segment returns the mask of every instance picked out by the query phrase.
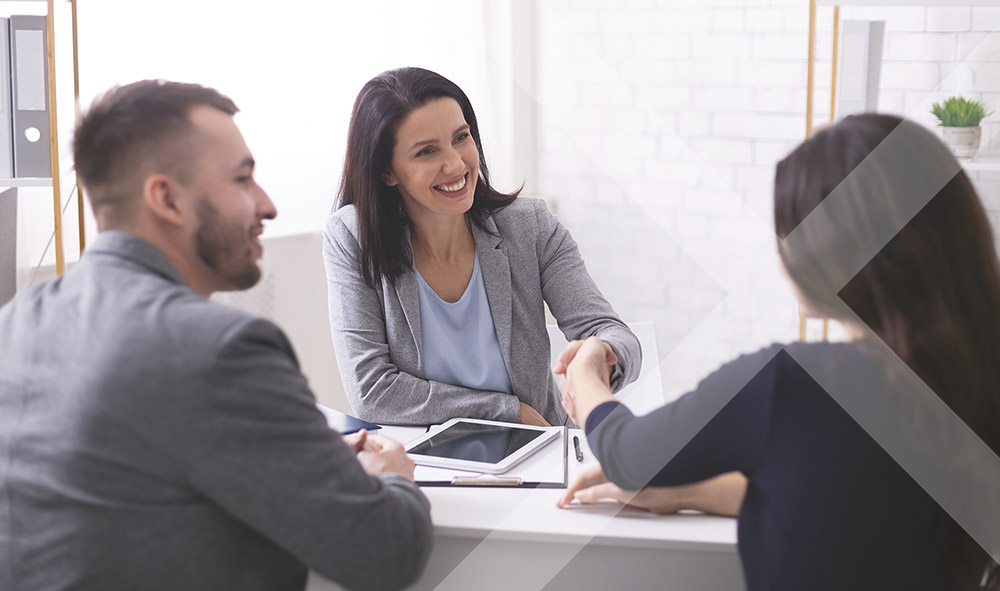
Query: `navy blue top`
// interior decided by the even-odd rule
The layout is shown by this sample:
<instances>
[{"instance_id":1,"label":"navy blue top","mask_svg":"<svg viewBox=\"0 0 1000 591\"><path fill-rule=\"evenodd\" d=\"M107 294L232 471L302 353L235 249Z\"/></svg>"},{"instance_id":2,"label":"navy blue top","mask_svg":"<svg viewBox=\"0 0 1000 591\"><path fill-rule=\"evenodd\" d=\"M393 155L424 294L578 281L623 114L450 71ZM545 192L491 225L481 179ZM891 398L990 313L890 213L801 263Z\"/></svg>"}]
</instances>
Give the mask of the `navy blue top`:
<instances>
[{"instance_id":1,"label":"navy blue top","mask_svg":"<svg viewBox=\"0 0 1000 591\"><path fill-rule=\"evenodd\" d=\"M609 479L625 489L688 484L733 470L748 476L748 491L738 518L738 544L748 590L883 589L936 590L948 588L950 576L943 541L944 512L793 358L787 351L822 361L833 378L857 384L859 375L883 375L884 371L852 344L817 343L773 346L729 362L703 380L695 391L647 415L638 418L617 402L602 403L587 417L586 430L589 443Z\"/></svg>"}]
</instances>

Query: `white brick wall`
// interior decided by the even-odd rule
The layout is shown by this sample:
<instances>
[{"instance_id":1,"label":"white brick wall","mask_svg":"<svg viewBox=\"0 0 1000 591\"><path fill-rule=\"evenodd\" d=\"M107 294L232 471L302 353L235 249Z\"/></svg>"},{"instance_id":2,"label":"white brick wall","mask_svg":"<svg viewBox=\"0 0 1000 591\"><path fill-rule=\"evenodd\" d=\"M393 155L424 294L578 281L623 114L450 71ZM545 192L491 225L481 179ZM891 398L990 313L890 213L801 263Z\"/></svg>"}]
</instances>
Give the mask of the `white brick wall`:
<instances>
[{"instance_id":1,"label":"white brick wall","mask_svg":"<svg viewBox=\"0 0 1000 591\"><path fill-rule=\"evenodd\" d=\"M969 31L971 27L971 19L972 11L971 7L928 7L927 11L926 32L960 32ZM935 60L935 55L930 57Z\"/></svg>"},{"instance_id":2,"label":"white brick wall","mask_svg":"<svg viewBox=\"0 0 1000 591\"><path fill-rule=\"evenodd\" d=\"M573 233L598 284L625 319L655 321L668 396L681 392L723 361L771 342L797 339L797 307L778 269L771 219L771 197L774 167L804 136L808 11L804 0L621 0L615 3L593 0L539 0L539 193L558 201L560 217ZM885 19L887 32L879 110L910 116L932 126L929 104L956 93L985 101L990 109L1000 112L1000 7L922 7L842 7L841 18ZM815 122L828 120L833 9L820 6L818 16ZM993 219L1000 221L1000 173L973 174ZM1000 114L983 125L989 149L1000 152ZM819 334L819 322L810 323L809 335Z\"/></svg>"}]
</instances>

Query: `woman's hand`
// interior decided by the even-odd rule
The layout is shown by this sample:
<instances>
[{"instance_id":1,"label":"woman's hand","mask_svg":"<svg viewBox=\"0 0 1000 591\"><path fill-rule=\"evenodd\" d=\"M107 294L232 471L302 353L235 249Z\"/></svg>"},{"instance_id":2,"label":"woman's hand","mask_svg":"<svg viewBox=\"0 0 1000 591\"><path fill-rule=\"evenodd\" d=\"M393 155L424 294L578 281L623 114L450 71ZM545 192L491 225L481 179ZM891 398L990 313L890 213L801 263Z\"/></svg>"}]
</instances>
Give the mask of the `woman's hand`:
<instances>
[{"instance_id":1,"label":"woman's hand","mask_svg":"<svg viewBox=\"0 0 1000 591\"><path fill-rule=\"evenodd\" d=\"M574 340L569 343L566 348L562 351L552 367L553 372L559 375L565 375L567 368L585 341ZM614 367L618 362L618 358L609 344L595 337L591 337L586 340L594 339L602 344L605 350L605 362L608 366L608 383Z\"/></svg>"},{"instance_id":2,"label":"woman's hand","mask_svg":"<svg viewBox=\"0 0 1000 591\"><path fill-rule=\"evenodd\" d=\"M589 414L596 406L606 401L613 400L609 385L611 369L617 362L617 357L608 345L596 337L591 337L583 341L572 341L561 354L554 365L553 370L563 375L559 387L563 394L562 405L572 420L578 425L584 425Z\"/></svg>"},{"instance_id":3,"label":"woman's hand","mask_svg":"<svg viewBox=\"0 0 1000 591\"><path fill-rule=\"evenodd\" d=\"M707 480L689 485L673 487L648 487L638 492L626 491L608 481L599 465L587 469L577 477L556 504L563 509L575 499L582 504L596 503L603 499L612 499L629 506L660 514L668 514L687 509L725 516L738 516L748 484L744 475L736 472L726 473Z\"/></svg>"},{"instance_id":4,"label":"woman's hand","mask_svg":"<svg viewBox=\"0 0 1000 591\"><path fill-rule=\"evenodd\" d=\"M658 488L647 488L640 491L626 491L607 480L600 466L592 466L578 476L557 503L557 507L564 508L575 499L582 504L596 503L604 499L612 499L626 505L660 514L674 513L684 508L680 502L682 496L673 488L668 487Z\"/></svg>"}]
</instances>

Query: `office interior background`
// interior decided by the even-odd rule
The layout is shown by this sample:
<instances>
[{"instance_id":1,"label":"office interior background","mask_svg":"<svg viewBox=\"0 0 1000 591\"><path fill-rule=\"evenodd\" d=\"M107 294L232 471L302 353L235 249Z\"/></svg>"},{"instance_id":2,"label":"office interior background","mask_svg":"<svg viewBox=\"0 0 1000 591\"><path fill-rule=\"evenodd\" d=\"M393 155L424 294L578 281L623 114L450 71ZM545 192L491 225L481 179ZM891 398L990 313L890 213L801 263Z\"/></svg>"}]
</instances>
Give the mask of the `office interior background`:
<instances>
[{"instance_id":1,"label":"office interior background","mask_svg":"<svg viewBox=\"0 0 1000 591\"><path fill-rule=\"evenodd\" d=\"M332 207L340 175L351 105L363 83L382 70L411 65L437 70L463 87L476 107L493 179L502 191L524 186L522 195L543 197L573 235L597 284L626 321L653 321L657 335L658 360L667 399L683 393L721 362L769 343L798 339L799 317L794 295L779 271L770 207L774 165L805 137L809 0L453 0L337 2L290 0L285 2L84 0L79 5L80 98L84 106L109 86L146 78L165 78L211 85L232 96L243 111L237 119L258 162L257 178L276 203L280 215L265 230L264 280L253 290L216 297L272 319L288 332L320 401L348 412L330 341L320 232ZM1000 8L939 0L937 7L882 0L890 6L855 6L845 0L840 19L885 20L878 111L907 116L934 128L929 105L955 94L983 101L989 111L1000 111ZM17 284L19 288L53 276L51 193L43 188L19 191L17 222ZM56 2L56 46L62 169L71 167L69 145L74 117L68 3ZM817 8L815 124L829 122L834 9ZM1000 225L1000 166L968 167L992 220ZM981 161L1000 151L999 113L984 120ZM67 192L65 236L69 266L78 256L74 197ZM4 14L45 14L44 2L3 2ZM809 323L808 339L820 339L821 323ZM96 234L95 223L85 219L88 240Z\"/></svg>"}]
</instances>

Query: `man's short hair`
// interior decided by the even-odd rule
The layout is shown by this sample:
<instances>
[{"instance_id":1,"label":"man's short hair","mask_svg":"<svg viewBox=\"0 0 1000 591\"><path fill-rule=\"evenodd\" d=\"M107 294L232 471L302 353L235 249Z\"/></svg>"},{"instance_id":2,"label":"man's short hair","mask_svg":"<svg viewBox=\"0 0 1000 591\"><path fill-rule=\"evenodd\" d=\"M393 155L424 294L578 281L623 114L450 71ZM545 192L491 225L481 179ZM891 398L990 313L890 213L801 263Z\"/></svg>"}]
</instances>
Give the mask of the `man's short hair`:
<instances>
[{"instance_id":1,"label":"man's short hair","mask_svg":"<svg viewBox=\"0 0 1000 591\"><path fill-rule=\"evenodd\" d=\"M128 216L136 201L143 182L148 175L157 172L176 175L183 183L198 152L193 123L189 119L190 110L197 106L208 106L233 116L239 110L231 99L215 90L200 85L159 80L145 80L111 89L96 99L76 129L72 144L77 180L85 189L95 214L100 219L109 216L117 220Z\"/></svg>"}]
</instances>

